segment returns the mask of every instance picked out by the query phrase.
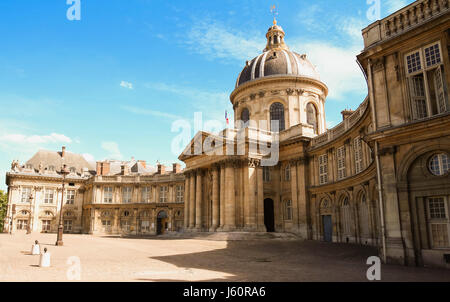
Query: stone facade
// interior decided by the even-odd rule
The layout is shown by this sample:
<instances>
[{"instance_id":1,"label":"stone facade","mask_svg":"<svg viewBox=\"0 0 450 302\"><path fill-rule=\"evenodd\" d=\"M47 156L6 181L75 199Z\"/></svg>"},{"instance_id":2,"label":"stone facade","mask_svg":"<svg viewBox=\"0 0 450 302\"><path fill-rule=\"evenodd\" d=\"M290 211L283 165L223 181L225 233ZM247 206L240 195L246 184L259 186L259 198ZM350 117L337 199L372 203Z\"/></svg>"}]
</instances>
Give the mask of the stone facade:
<instances>
[{"instance_id":1,"label":"stone facade","mask_svg":"<svg viewBox=\"0 0 450 302\"><path fill-rule=\"evenodd\" d=\"M95 169L79 155L68 153L63 148L63 152L40 151L22 167L17 162L13 163L11 172L7 173L7 181L9 195L8 220L5 232L27 231L56 232L60 219L63 178L60 169L60 164L64 163L70 167L71 172L66 176L63 207L63 224L65 233L133 235L153 235L181 231L183 227L184 211L184 176L179 164L174 164L172 171L167 171L163 165L158 165L158 169L147 167L145 162L133 160L129 162L109 161L98 162ZM31 220L30 229L28 225Z\"/></svg>"},{"instance_id":2,"label":"stone facade","mask_svg":"<svg viewBox=\"0 0 450 302\"><path fill-rule=\"evenodd\" d=\"M450 23L448 1L417 1L398 12L363 29L365 48L357 58L367 79L369 89L368 96L355 111L343 111L343 122L332 129L325 129L325 103L328 90L306 59L306 55L301 56L289 50L284 40L284 32L279 25L272 26L267 33L268 45L261 55L247 62L230 97L235 113L237 129L227 129L217 135L202 132L196 135L179 159L186 163L186 192L185 225L187 231L255 231L293 232L306 239L374 245L379 247L380 253L385 262L409 265L424 265L449 267L450 241L450 109L448 94L449 83ZM278 160L275 164L262 164L268 156L263 147L277 144ZM271 131L271 120L279 121L281 132Z\"/></svg>"}]
</instances>

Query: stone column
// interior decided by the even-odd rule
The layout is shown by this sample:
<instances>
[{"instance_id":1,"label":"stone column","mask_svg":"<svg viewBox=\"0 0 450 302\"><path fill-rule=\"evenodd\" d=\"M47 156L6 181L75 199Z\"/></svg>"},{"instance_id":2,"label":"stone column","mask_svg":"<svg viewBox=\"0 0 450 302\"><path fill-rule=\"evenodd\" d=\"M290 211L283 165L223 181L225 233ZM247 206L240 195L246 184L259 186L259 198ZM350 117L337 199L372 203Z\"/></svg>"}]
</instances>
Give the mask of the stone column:
<instances>
[{"instance_id":1,"label":"stone column","mask_svg":"<svg viewBox=\"0 0 450 302\"><path fill-rule=\"evenodd\" d=\"M195 172L192 172L190 176L190 190L189 213L189 228L192 229L195 227L195 198L196 192L195 188L196 174Z\"/></svg>"},{"instance_id":2,"label":"stone column","mask_svg":"<svg viewBox=\"0 0 450 302\"><path fill-rule=\"evenodd\" d=\"M190 173L186 173L185 176L185 185L184 208L184 229L187 229L189 226L189 213L190 199L189 201L190 193Z\"/></svg>"},{"instance_id":3,"label":"stone column","mask_svg":"<svg viewBox=\"0 0 450 302\"><path fill-rule=\"evenodd\" d=\"M220 216L219 200L220 196L219 195L219 168L218 166L214 166L212 172L213 177L212 196L212 226L210 230L214 232L219 226L219 214Z\"/></svg>"},{"instance_id":4,"label":"stone column","mask_svg":"<svg viewBox=\"0 0 450 302\"><path fill-rule=\"evenodd\" d=\"M196 210L195 217L195 228L200 231L202 229L203 223L202 219L203 211L203 196L202 187L203 189L202 182L203 172L202 170L198 170L196 178L196 187L195 206Z\"/></svg>"},{"instance_id":5,"label":"stone column","mask_svg":"<svg viewBox=\"0 0 450 302\"><path fill-rule=\"evenodd\" d=\"M309 197L307 189L308 165L308 158L301 158L298 162L297 173L298 205L298 214L299 228L299 232L304 239L311 239L312 228L310 216L312 213L309 204Z\"/></svg>"},{"instance_id":6,"label":"stone column","mask_svg":"<svg viewBox=\"0 0 450 302\"><path fill-rule=\"evenodd\" d=\"M225 165L221 163L220 170L220 198L219 205L220 209L219 218L220 223L219 224L221 230L224 226L225 222L225 199L226 201L225 192Z\"/></svg>"},{"instance_id":7,"label":"stone column","mask_svg":"<svg viewBox=\"0 0 450 302\"><path fill-rule=\"evenodd\" d=\"M294 160L289 163L290 165L290 173L291 189L292 211L292 218L294 230L298 230L300 226L299 215L299 207L298 192L297 171L297 162L298 161Z\"/></svg>"},{"instance_id":8,"label":"stone column","mask_svg":"<svg viewBox=\"0 0 450 302\"><path fill-rule=\"evenodd\" d=\"M255 231L257 228L257 209L256 205L257 191L257 169L256 169L258 162L254 159L248 159L248 167L246 167L245 180L244 184L246 188L246 192L244 208L245 210L245 231Z\"/></svg>"},{"instance_id":9,"label":"stone column","mask_svg":"<svg viewBox=\"0 0 450 302\"><path fill-rule=\"evenodd\" d=\"M231 231L235 230L236 224L236 206L235 193L234 162L227 162L225 170L225 211L225 220L224 231Z\"/></svg>"},{"instance_id":10,"label":"stone column","mask_svg":"<svg viewBox=\"0 0 450 302\"><path fill-rule=\"evenodd\" d=\"M263 167L261 167L259 163L256 169L257 174L256 176L257 180L256 181L257 191L256 210L257 226L257 230L260 232L265 232L267 231L266 227L264 223L264 197L263 176Z\"/></svg>"}]
</instances>

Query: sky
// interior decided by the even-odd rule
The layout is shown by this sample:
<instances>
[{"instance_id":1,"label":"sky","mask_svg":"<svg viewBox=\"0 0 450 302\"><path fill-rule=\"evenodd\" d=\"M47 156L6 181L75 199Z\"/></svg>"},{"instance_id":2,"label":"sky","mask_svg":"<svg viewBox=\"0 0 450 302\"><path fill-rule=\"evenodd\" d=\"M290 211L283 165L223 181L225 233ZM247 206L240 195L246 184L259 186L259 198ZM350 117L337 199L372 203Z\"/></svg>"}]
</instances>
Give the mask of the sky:
<instances>
[{"instance_id":1,"label":"sky","mask_svg":"<svg viewBox=\"0 0 450 302\"><path fill-rule=\"evenodd\" d=\"M0 189L5 189L5 174L10 168L12 160L26 161L40 149L59 151L64 144L70 152L83 154L90 161L109 159L128 160L133 158L145 160L153 166L158 161L168 166L177 161L178 154L172 152L171 143L178 132L171 131L174 121L181 119L192 122L195 112L201 112L204 120L220 120L226 128L224 115L227 110L233 119L229 96L234 88L236 79L246 62L260 54L266 43L265 33L272 24L271 5L277 5L277 20L286 33L285 40L291 50L301 54L306 53L309 60L317 67L322 79L330 90L326 103L326 117L328 128L337 125L342 119L340 112L344 109L356 109L367 95L367 87L362 73L356 62L356 56L364 48L360 30L376 20L367 10L380 2L380 17L383 18L413 1L403 0L350 0L346 1L324 0L311 1L297 0L186 0L80 0L80 20L69 20L67 15L73 4L66 4L67 0L0 0ZM195 135L193 125L190 134Z\"/></svg>"}]
</instances>

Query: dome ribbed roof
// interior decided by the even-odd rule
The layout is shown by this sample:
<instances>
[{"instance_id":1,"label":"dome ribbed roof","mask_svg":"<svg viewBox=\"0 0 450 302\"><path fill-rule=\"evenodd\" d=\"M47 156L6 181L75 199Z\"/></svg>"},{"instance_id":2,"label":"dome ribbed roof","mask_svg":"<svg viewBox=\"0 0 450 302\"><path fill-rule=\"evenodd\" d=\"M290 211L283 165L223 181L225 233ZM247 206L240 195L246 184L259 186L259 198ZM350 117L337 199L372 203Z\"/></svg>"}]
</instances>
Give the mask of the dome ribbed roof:
<instances>
[{"instance_id":1,"label":"dome ribbed roof","mask_svg":"<svg viewBox=\"0 0 450 302\"><path fill-rule=\"evenodd\" d=\"M284 41L284 30L279 26L275 24L268 29L267 38L267 45L262 54L250 61L247 61L246 65L240 74L236 82L236 88L241 85L247 82L258 79L271 76L295 76L312 78L320 81L320 76L313 64L306 58L306 55L300 55L294 52L290 51Z\"/></svg>"}]
</instances>

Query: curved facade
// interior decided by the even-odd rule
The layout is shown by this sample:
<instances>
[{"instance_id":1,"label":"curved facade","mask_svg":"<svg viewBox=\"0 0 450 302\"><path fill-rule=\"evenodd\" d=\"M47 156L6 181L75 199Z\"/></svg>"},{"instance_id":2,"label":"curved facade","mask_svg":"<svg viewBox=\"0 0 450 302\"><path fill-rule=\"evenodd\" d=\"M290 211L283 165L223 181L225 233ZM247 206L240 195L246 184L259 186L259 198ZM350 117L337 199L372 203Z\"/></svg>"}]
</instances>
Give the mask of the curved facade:
<instances>
[{"instance_id":1,"label":"curved facade","mask_svg":"<svg viewBox=\"0 0 450 302\"><path fill-rule=\"evenodd\" d=\"M450 107L448 102L450 21L447 1L437 2L432 8L423 4L427 1L416 1L411 5L363 30L365 49L357 58L367 79L369 89L368 96L355 111L342 111L343 121L332 129L327 129L325 123L325 105L328 89L304 54L300 56L290 50L284 40L285 32L276 23L267 33L267 45L262 54L247 62L237 79L235 88L230 97L235 113L236 129L227 129L218 135L200 132L179 158L186 163L186 185L185 231L213 231L292 232L305 239L372 245L377 246L384 261L409 265L428 265L449 267L447 254L450 254L450 163ZM195 145L209 146L210 141L214 142L201 153L194 153ZM277 150L276 161L268 164L265 160ZM419 19L416 14L410 12L422 12ZM280 126L274 128L273 121Z\"/></svg>"}]
</instances>

